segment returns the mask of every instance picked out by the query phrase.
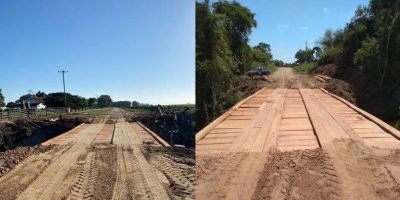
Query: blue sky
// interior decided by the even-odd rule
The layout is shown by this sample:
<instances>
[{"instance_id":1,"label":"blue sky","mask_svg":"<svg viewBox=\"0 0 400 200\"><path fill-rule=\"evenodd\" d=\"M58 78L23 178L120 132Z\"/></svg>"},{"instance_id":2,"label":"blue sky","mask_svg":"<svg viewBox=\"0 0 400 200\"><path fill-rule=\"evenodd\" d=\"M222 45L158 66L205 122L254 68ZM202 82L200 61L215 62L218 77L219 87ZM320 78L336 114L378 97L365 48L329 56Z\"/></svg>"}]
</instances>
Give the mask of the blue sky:
<instances>
[{"instance_id":1,"label":"blue sky","mask_svg":"<svg viewBox=\"0 0 400 200\"><path fill-rule=\"evenodd\" d=\"M243 5L251 9L253 13L256 13L255 18L257 21L257 28L253 30L250 39L250 44L253 46L260 42L270 43L274 59L280 59L286 62L292 62L295 60L294 56L298 49L305 48L305 42L307 41L309 47L313 47L315 43L324 33L326 29L331 28L334 30L338 28L343 28L347 22L349 22L355 11L358 5L367 5L369 0L281 0L277 1L273 0L237 0Z\"/></svg>"},{"instance_id":2,"label":"blue sky","mask_svg":"<svg viewBox=\"0 0 400 200\"><path fill-rule=\"evenodd\" d=\"M62 78L58 70L65 69L69 71L66 75L66 88L68 92L86 97L92 97L103 94L110 94L114 100L134 100L147 103L162 104L195 103L195 50L194 1L180 0L154 0L150 1L132 0L111 1L107 0L14 0L12 1L0 1L0 86L7 101L14 101L29 90L51 92L62 91Z\"/></svg>"}]
</instances>

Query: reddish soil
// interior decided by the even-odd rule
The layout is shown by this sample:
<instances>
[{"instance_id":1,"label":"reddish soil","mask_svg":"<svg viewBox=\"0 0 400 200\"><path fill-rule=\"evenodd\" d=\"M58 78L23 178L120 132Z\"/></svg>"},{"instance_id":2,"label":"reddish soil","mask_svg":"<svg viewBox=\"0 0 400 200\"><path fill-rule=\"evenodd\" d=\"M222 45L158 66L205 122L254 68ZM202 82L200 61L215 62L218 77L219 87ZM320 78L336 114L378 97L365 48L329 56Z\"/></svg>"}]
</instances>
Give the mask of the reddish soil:
<instances>
[{"instance_id":1,"label":"reddish soil","mask_svg":"<svg viewBox=\"0 0 400 200\"><path fill-rule=\"evenodd\" d=\"M32 155L37 155L41 153L45 152L51 149L54 146L42 146L38 145L40 146L28 147L18 147L14 149L3 152L0 152L0 177L7 173L8 172L21 162L27 158Z\"/></svg>"},{"instance_id":2,"label":"reddish soil","mask_svg":"<svg viewBox=\"0 0 400 200\"><path fill-rule=\"evenodd\" d=\"M320 66L313 70L312 73L315 74L325 75L326 76L333 77L335 76L337 72L337 68L338 68L336 65L332 64L327 64L329 65Z\"/></svg>"},{"instance_id":3,"label":"reddish soil","mask_svg":"<svg viewBox=\"0 0 400 200\"><path fill-rule=\"evenodd\" d=\"M330 92L337 95L354 104L358 103L356 101L354 90L352 86L348 83L342 80L336 79L332 79L328 81L327 82L324 88Z\"/></svg>"}]
</instances>

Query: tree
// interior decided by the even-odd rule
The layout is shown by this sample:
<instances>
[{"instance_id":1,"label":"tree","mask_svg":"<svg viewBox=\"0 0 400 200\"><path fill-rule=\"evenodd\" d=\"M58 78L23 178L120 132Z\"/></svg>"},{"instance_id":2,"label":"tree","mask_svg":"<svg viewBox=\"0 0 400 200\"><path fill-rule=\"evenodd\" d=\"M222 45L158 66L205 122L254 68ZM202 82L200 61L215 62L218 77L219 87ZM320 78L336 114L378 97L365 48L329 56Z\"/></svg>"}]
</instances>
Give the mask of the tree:
<instances>
[{"instance_id":1,"label":"tree","mask_svg":"<svg viewBox=\"0 0 400 200\"><path fill-rule=\"evenodd\" d=\"M359 6L355 11L354 15L344 28L334 31L328 30L319 41L322 51L318 61L318 65L334 63L337 67L337 76L350 82L356 88L355 93L358 98L361 102L373 102L373 106L369 103L362 105L367 110L381 117L390 123L399 119L398 110L400 103L400 24L400 1L396 0L371 0L367 6ZM357 77L358 81L354 81L354 77Z\"/></svg>"},{"instance_id":2,"label":"tree","mask_svg":"<svg viewBox=\"0 0 400 200\"><path fill-rule=\"evenodd\" d=\"M15 104L14 102L8 102L6 106L8 108L14 108Z\"/></svg>"},{"instance_id":3,"label":"tree","mask_svg":"<svg viewBox=\"0 0 400 200\"><path fill-rule=\"evenodd\" d=\"M57 93L49 93L44 99L45 102L47 107L64 107L64 93L60 92L55 92ZM66 93L67 97L68 98L72 94Z\"/></svg>"},{"instance_id":4,"label":"tree","mask_svg":"<svg viewBox=\"0 0 400 200\"><path fill-rule=\"evenodd\" d=\"M255 14L251 12L251 10L243 6L239 3L235 1L231 2L223 0L213 3L213 11L215 15L220 15L223 20L221 24L225 26L224 27L227 37L228 44L236 62L236 66L237 68L232 71L236 73L243 74L250 69L251 63L251 49L248 43L248 38L251 32L252 28L257 26L257 22L254 18Z\"/></svg>"},{"instance_id":5,"label":"tree","mask_svg":"<svg viewBox=\"0 0 400 200\"><path fill-rule=\"evenodd\" d=\"M110 96L108 95L100 95L102 96L98 97L97 101L97 105L100 107L107 107L111 106L113 101L112 100Z\"/></svg>"},{"instance_id":6,"label":"tree","mask_svg":"<svg viewBox=\"0 0 400 200\"><path fill-rule=\"evenodd\" d=\"M77 95L69 95L71 96L67 96L68 106L75 109L80 108L80 109L84 108L88 106L87 100L83 97L81 97Z\"/></svg>"},{"instance_id":7,"label":"tree","mask_svg":"<svg viewBox=\"0 0 400 200\"><path fill-rule=\"evenodd\" d=\"M281 60L274 60L272 61L274 65L274 66L279 67L281 67L285 65L285 63Z\"/></svg>"},{"instance_id":8,"label":"tree","mask_svg":"<svg viewBox=\"0 0 400 200\"><path fill-rule=\"evenodd\" d=\"M196 49L200 50L196 54L196 102L198 103L197 112L197 122L200 126L204 125L220 112L223 110L223 104L226 93L232 86L233 77L232 72L233 58L228 44L228 40L226 36L226 17L221 14L216 14L212 13L207 2L203 3L196 3L196 28L196 42Z\"/></svg>"},{"instance_id":9,"label":"tree","mask_svg":"<svg viewBox=\"0 0 400 200\"><path fill-rule=\"evenodd\" d=\"M136 101L132 101L131 107L132 106L133 108L137 108L140 107L140 103Z\"/></svg>"},{"instance_id":10,"label":"tree","mask_svg":"<svg viewBox=\"0 0 400 200\"><path fill-rule=\"evenodd\" d=\"M129 101L115 101L117 102L113 102L112 105L114 107L126 108L130 108L131 106L131 102Z\"/></svg>"},{"instance_id":11,"label":"tree","mask_svg":"<svg viewBox=\"0 0 400 200\"><path fill-rule=\"evenodd\" d=\"M4 102L4 97L2 93L2 91L0 88L0 107L4 107L5 103Z\"/></svg>"},{"instance_id":12,"label":"tree","mask_svg":"<svg viewBox=\"0 0 400 200\"><path fill-rule=\"evenodd\" d=\"M251 49L252 51L253 63L254 61L257 65L261 65L265 67L271 64L272 56L270 45L266 43L261 42Z\"/></svg>"},{"instance_id":13,"label":"tree","mask_svg":"<svg viewBox=\"0 0 400 200\"><path fill-rule=\"evenodd\" d=\"M301 49L296 52L295 57L297 60L296 62L300 64L302 64L309 63L314 61L314 51L311 49L305 48L307 49L303 50Z\"/></svg>"},{"instance_id":14,"label":"tree","mask_svg":"<svg viewBox=\"0 0 400 200\"><path fill-rule=\"evenodd\" d=\"M22 95L19 99L20 100L16 100L19 101L21 103L34 95L30 94L24 94L26 95Z\"/></svg>"},{"instance_id":15,"label":"tree","mask_svg":"<svg viewBox=\"0 0 400 200\"><path fill-rule=\"evenodd\" d=\"M49 93L44 99L45 102L47 107L64 107L64 93L62 92L58 92L54 93ZM69 107L74 109L87 107L88 104L86 99L83 97L76 95L71 95L70 93L66 93L67 100L68 104L68 108Z\"/></svg>"},{"instance_id":16,"label":"tree","mask_svg":"<svg viewBox=\"0 0 400 200\"><path fill-rule=\"evenodd\" d=\"M46 97L46 93L41 91L38 91L36 94L37 97L41 97L42 98Z\"/></svg>"},{"instance_id":17,"label":"tree","mask_svg":"<svg viewBox=\"0 0 400 200\"><path fill-rule=\"evenodd\" d=\"M88 101L88 105L89 107L93 107L96 103L97 99L95 98L89 98Z\"/></svg>"}]
</instances>

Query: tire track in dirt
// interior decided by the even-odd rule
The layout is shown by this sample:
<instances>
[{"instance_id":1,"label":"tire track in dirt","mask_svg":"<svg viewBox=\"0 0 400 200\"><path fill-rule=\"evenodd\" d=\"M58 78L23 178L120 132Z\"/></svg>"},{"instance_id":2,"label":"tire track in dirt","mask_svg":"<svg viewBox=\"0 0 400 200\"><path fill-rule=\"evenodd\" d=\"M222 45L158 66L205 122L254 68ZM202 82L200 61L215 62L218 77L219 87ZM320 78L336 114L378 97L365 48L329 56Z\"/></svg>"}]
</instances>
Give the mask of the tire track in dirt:
<instances>
[{"instance_id":1,"label":"tire track in dirt","mask_svg":"<svg viewBox=\"0 0 400 200\"><path fill-rule=\"evenodd\" d=\"M195 199L195 185L196 179L194 166L195 168L194 158L190 158L180 157L176 156L175 154L171 155L165 152L159 153L147 152L149 162L163 173L168 179L170 183L170 189L175 199ZM154 147L157 150L161 150L160 148Z\"/></svg>"},{"instance_id":2,"label":"tire track in dirt","mask_svg":"<svg viewBox=\"0 0 400 200\"><path fill-rule=\"evenodd\" d=\"M117 177L112 199L166 199L171 199L165 187L167 183L166 178L161 177L161 173L149 164L141 151L142 142L129 125L128 123L117 123L114 135L114 141L117 146Z\"/></svg>"},{"instance_id":3,"label":"tire track in dirt","mask_svg":"<svg viewBox=\"0 0 400 200\"><path fill-rule=\"evenodd\" d=\"M54 199L55 193L63 193L59 187L67 176L70 170L74 166L80 155L85 153L86 148L91 142L96 135L100 130L103 124L95 124L90 126L90 128L84 130L84 132L75 137L72 142L71 147L63 154L54 158L51 163L35 181L23 192L21 194L17 199L39 199L43 200L48 199ZM67 190L69 188L62 188L63 190Z\"/></svg>"},{"instance_id":4,"label":"tire track in dirt","mask_svg":"<svg viewBox=\"0 0 400 200\"><path fill-rule=\"evenodd\" d=\"M70 199L94 199L94 190L96 182L99 176L100 170L98 164L98 155L94 152L90 152L87 156L80 171L74 184L71 191L71 195Z\"/></svg>"},{"instance_id":5,"label":"tire track in dirt","mask_svg":"<svg viewBox=\"0 0 400 200\"><path fill-rule=\"evenodd\" d=\"M253 195L252 199L324 199L339 199L337 192L340 188L340 182L335 172L331 168L331 161L321 149L315 149L313 150L303 150L283 152L278 151L270 153L268 160L261 175L263 177L259 180L256 191Z\"/></svg>"}]
</instances>

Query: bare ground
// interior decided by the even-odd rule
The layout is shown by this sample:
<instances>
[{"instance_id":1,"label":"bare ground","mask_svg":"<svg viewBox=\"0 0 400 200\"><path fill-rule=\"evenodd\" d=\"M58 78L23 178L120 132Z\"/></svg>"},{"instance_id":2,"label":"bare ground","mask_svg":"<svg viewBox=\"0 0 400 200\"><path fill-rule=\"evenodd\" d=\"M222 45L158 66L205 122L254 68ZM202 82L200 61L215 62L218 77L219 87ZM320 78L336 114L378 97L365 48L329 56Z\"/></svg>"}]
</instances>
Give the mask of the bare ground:
<instances>
[{"instance_id":1,"label":"bare ground","mask_svg":"<svg viewBox=\"0 0 400 200\"><path fill-rule=\"evenodd\" d=\"M166 176L170 183L170 189L174 198L177 199L195 199L195 185L196 181L195 172L195 164L194 151L190 149L180 148L181 147L171 148L166 149L159 147L152 147L150 146L145 149L145 154L149 162L159 170Z\"/></svg>"},{"instance_id":2,"label":"bare ground","mask_svg":"<svg viewBox=\"0 0 400 200\"><path fill-rule=\"evenodd\" d=\"M292 68L288 67L279 67L273 74L268 77L274 81L271 83L266 83L265 87L270 88L287 88L291 89L308 88L316 88L323 87L325 83L322 83L314 79L312 75L302 75L296 74L294 73Z\"/></svg>"}]
</instances>

